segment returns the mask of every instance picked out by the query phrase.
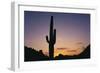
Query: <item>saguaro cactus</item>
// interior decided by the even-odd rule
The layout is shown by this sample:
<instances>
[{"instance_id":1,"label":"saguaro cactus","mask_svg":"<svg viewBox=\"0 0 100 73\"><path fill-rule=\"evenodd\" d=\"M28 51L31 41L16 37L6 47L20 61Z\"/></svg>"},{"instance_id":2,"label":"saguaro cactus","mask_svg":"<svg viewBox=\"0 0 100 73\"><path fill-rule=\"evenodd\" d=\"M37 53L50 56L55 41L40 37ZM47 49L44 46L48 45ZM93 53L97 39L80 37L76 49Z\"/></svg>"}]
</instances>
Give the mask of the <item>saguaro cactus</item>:
<instances>
[{"instance_id":1,"label":"saguaro cactus","mask_svg":"<svg viewBox=\"0 0 100 73\"><path fill-rule=\"evenodd\" d=\"M47 44L48 42L49 44L49 57L50 59L54 59L54 45L56 42L56 29L53 29L53 16L51 16L50 26L49 37L49 39L47 35L46 37Z\"/></svg>"}]
</instances>

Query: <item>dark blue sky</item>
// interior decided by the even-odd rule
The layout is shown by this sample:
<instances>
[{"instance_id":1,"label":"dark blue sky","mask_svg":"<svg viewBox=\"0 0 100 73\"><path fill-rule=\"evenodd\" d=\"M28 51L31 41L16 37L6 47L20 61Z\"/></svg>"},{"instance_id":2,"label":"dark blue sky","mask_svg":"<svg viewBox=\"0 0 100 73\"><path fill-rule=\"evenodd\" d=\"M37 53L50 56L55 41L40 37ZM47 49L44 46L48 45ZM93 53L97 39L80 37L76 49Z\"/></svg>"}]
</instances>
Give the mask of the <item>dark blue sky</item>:
<instances>
[{"instance_id":1,"label":"dark blue sky","mask_svg":"<svg viewBox=\"0 0 100 73\"><path fill-rule=\"evenodd\" d=\"M49 50L48 49L48 43L46 41L45 36L48 35L49 35L50 19L52 15L54 18L54 28L56 28L57 34L57 39L56 43L55 48L64 47L71 48L76 49L74 48L78 48L80 47L76 44L80 42L81 42L83 46L87 46L90 42L90 14L69 13L61 13L45 12L39 12L29 11L25 11L24 14L24 34L25 42L25 46L32 47L38 50L41 49L45 51Z\"/></svg>"}]
</instances>

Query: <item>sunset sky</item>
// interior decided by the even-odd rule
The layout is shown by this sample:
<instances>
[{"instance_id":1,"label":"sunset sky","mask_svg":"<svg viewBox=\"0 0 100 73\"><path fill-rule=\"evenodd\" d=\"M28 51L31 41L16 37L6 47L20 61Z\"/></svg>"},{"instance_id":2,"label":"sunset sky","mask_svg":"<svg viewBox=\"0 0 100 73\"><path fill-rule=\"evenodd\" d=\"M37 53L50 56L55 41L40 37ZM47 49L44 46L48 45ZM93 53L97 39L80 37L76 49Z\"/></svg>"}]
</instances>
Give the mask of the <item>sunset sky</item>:
<instances>
[{"instance_id":1,"label":"sunset sky","mask_svg":"<svg viewBox=\"0 0 100 73\"><path fill-rule=\"evenodd\" d=\"M54 27L56 30L56 38L55 51L54 55L56 56L60 54L67 55L76 55L80 53L84 50L83 47L86 47L89 43L90 45L90 14L68 13L62 13L40 12L29 11L25 11L24 14L24 44L25 46L34 48L36 50L43 50L44 54L47 54L48 56L48 49L49 51L48 47L49 45L46 41L46 35L49 35L50 21L52 15L54 19Z\"/></svg>"}]
</instances>

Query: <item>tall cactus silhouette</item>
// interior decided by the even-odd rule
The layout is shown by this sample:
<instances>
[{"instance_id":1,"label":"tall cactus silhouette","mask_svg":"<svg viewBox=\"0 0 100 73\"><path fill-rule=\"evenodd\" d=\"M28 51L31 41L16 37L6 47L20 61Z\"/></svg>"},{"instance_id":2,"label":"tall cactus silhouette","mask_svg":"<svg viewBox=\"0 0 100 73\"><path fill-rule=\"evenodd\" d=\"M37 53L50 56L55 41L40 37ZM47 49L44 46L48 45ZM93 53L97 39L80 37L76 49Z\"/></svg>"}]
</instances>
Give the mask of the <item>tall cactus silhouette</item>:
<instances>
[{"instance_id":1,"label":"tall cactus silhouette","mask_svg":"<svg viewBox=\"0 0 100 73\"><path fill-rule=\"evenodd\" d=\"M49 44L49 57L50 59L54 59L54 45L56 42L56 29L53 29L53 16L51 16L50 26L49 37L49 39L47 35L46 37L47 44L48 42Z\"/></svg>"}]
</instances>

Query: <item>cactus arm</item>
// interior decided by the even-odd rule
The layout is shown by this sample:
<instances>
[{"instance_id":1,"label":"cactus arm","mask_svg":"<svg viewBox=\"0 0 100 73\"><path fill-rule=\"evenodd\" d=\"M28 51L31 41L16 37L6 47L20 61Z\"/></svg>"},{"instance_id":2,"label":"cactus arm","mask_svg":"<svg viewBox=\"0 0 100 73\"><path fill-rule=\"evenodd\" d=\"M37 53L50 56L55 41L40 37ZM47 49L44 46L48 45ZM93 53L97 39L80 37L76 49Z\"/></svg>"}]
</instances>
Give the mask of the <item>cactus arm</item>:
<instances>
[{"instance_id":1,"label":"cactus arm","mask_svg":"<svg viewBox=\"0 0 100 73\"><path fill-rule=\"evenodd\" d=\"M53 40L55 45L56 41L56 29L54 29Z\"/></svg>"},{"instance_id":2,"label":"cactus arm","mask_svg":"<svg viewBox=\"0 0 100 73\"><path fill-rule=\"evenodd\" d=\"M48 36L46 36L46 40L49 44Z\"/></svg>"}]
</instances>

